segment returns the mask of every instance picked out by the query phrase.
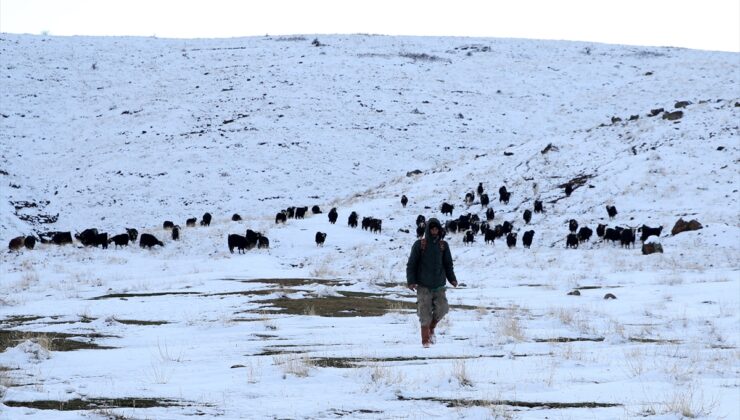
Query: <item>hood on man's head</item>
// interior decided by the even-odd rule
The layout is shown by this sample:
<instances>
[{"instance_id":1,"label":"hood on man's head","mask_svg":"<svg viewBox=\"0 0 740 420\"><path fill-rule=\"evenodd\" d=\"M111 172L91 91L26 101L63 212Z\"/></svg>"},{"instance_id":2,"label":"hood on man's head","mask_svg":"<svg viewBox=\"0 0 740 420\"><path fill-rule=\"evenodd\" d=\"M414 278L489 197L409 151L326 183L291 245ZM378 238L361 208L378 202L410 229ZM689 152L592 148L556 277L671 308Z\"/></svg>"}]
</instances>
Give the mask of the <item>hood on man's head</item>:
<instances>
[{"instance_id":1,"label":"hood on man's head","mask_svg":"<svg viewBox=\"0 0 740 420\"><path fill-rule=\"evenodd\" d=\"M430 230L432 227L436 227L441 230L442 228L441 224L440 223L437 219L433 218L432 218L428 221L427 225Z\"/></svg>"}]
</instances>

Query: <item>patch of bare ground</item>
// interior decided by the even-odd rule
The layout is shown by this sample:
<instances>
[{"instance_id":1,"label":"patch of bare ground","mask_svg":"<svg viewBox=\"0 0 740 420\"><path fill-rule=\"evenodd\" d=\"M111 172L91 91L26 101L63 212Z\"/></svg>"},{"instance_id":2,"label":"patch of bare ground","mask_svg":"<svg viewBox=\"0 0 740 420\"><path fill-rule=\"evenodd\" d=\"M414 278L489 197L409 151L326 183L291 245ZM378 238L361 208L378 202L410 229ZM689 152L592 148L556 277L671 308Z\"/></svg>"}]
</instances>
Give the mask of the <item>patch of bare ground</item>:
<instances>
[{"instance_id":1,"label":"patch of bare ground","mask_svg":"<svg viewBox=\"0 0 740 420\"><path fill-rule=\"evenodd\" d=\"M604 337L558 337L554 338L537 338L532 341L540 343L558 343L581 342L600 342L604 341Z\"/></svg>"},{"instance_id":2,"label":"patch of bare ground","mask_svg":"<svg viewBox=\"0 0 740 420\"><path fill-rule=\"evenodd\" d=\"M451 408L460 407L491 407L504 405L515 407L549 409L591 408L603 408L618 407L622 405L617 403L585 402L542 402L509 400L481 400L459 399L449 399L430 397L406 397L399 395L397 400L410 401L432 401L441 403Z\"/></svg>"},{"instance_id":3,"label":"patch of bare ground","mask_svg":"<svg viewBox=\"0 0 740 420\"><path fill-rule=\"evenodd\" d=\"M53 351L69 351L93 349L115 349L115 347L107 346L102 346L95 343L93 339L114 337L95 333L91 334L72 334L48 332L36 332L5 330L0 330L0 352L4 351L8 348L13 347L26 340L40 340L48 344L48 350ZM85 342L76 340L71 338L85 338L90 341Z\"/></svg>"},{"instance_id":4,"label":"patch of bare ground","mask_svg":"<svg viewBox=\"0 0 740 420\"><path fill-rule=\"evenodd\" d=\"M94 300L113 299L118 298L124 300L131 298L140 297L155 297L159 296L180 295L201 295L201 292L155 292L151 293L121 293L109 294L91 298L88 300Z\"/></svg>"},{"instance_id":5,"label":"patch of bare ground","mask_svg":"<svg viewBox=\"0 0 740 420\"><path fill-rule=\"evenodd\" d=\"M126 397L128 398L91 398L87 399L57 400L14 401L4 401L3 404L10 407L23 407L44 410L71 411L122 408L145 408L166 407L189 406L193 404L179 400L149 398Z\"/></svg>"},{"instance_id":6,"label":"patch of bare ground","mask_svg":"<svg viewBox=\"0 0 740 420\"><path fill-rule=\"evenodd\" d=\"M284 287L291 287L311 285L326 285L347 287L352 285L352 283L345 280L316 279L312 278L263 278L261 279L247 279L249 280L225 279L226 280L234 280L246 283L258 283L278 285Z\"/></svg>"}]
</instances>

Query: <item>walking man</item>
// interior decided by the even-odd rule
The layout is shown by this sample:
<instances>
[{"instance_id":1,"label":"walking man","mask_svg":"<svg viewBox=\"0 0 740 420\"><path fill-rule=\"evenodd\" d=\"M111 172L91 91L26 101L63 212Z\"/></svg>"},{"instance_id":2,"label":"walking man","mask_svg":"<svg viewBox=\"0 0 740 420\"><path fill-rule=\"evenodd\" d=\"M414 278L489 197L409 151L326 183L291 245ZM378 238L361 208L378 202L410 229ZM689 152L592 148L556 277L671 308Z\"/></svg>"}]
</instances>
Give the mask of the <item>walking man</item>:
<instances>
[{"instance_id":1,"label":"walking man","mask_svg":"<svg viewBox=\"0 0 740 420\"><path fill-rule=\"evenodd\" d=\"M413 246L408 260L406 273L407 279L407 287L417 293L417 311L421 326L422 346L427 347L435 341L434 330L438 323L447 313L449 309L445 291L447 281L456 288L458 284L453 268L452 256L447 242L442 239L443 234L440 222L436 218L432 218L427 222L424 238L416 241Z\"/></svg>"}]
</instances>

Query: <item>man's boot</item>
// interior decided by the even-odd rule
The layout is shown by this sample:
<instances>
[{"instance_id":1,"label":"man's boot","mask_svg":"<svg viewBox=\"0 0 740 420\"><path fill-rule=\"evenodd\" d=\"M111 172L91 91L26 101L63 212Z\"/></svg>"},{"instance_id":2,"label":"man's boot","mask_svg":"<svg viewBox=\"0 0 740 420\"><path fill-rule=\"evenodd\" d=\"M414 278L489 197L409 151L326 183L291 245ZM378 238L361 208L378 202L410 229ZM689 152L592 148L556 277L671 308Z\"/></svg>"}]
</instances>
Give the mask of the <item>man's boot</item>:
<instances>
[{"instance_id":1,"label":"man's boot","mask_svg":"<svg viewBox=\"0 0 740 420\"><path fill-rule=\"evenodd\" d=\"M429 347L431 343L430 340L430 327L428 326L421 326L421 330L422 344L425 348Z\"/></svg>"},{"instance_id":2,"label":"man's boot","mask_svg":"<svg viewBox=\"0 0 740 420\"><path fill-rule=\"evenodd\" d=\"M429 326L430 334L430 343L432 344L436 344L435 328L439 322L439 320L433 319Z\"/></svg>"}]
</instances>

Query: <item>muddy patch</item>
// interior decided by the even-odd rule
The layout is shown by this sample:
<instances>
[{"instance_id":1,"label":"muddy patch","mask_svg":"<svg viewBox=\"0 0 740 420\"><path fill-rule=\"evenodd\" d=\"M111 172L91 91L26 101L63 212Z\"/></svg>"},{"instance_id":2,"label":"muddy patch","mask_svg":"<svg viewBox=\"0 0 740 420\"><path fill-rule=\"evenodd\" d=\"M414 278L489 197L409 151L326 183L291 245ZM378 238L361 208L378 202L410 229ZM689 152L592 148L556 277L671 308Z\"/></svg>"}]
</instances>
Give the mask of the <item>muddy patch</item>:
<instances>
[{"instance_id":1,"label":"muddy patch","mask_svg":"<svg viewBox=\"0 0 740 420\"><path fill-rule=\"evenodd\" d=\"M156 292L152 293L123 293L109 294L91 298L88 300L94 300L113 299L118 298L124 300L131 298L140 297L156 297L160 296L181 295L201 295L201 292Z\"/></svg>"},{"instance_id":2,"label":"muddy patch","mask_svg":"<svg viewBox=\"0 0 740 420\"><path fill-rule=\"evenodd\" d=\"M629 337L629 341L633 342L642 343L668 344L681 344L682 342L681 340L673 339L657 339L649 338L633 337Z\"/></svg>"},{"instance_id":3,"label":"muddy patch","mask_svg":"<svg viewBox=\"0 0 740 420\"><path fill-rule=\"evenodd\" d=\"M558 343L581 342L603 342L605 337L557 337L555 338L540 338L532 340L538 343Z\"/></svg>"},{"instance_id":4,"label":"muddy patch","mask_svg":"<svg viewBox=\"0 0 740 420\"><path fill-rule=\"evenodd\" d=\"M0 352L4 352L7 348L14 347L26 340L32 340L41 343L51 351L70 351L94 349L115 349L115 347L103 346L94 343L94 339L113 337L96 334L73 334L57 333L35 332L7 330L0 330ZM75 340L71 338L84 338L90 340L86 342Z\"/></svg>"},{"instance_id":5,"label":"muddy patch","mask_svg":"<svg viewBox=\"0 0 740 420\"><path fill-rule=\"evenodd\" d=\"M165 399L147 398L118 398L114 399L102 398L93 398L89 399L75 399L63 401L59 400L14 401L4 401L3 404L10 407L22 407L43 410L72 411L123 408L137 408L176 407L189 406L193 404L181 401Z\"/></svg>"},{"instance_id":6,"label":"muddy patch","mask_svg":"<svg viewBox=\"0 0 740 420\"><path fill-rule=\"evenodd\" d=\"M156 326L163 325L171 323L167 321L156 321L144 320L122 319L114 318L115 321L122 324L129 325L152 326Z\"/></svg>"},{"instance_id":7,"label":"muddy patch","mask_svg":"<svg viewBox=\"0 0 740 420\"><path fill-rule=\"evenodd\" d=\"M319 284L317 285L341 286L345 287L353 285L352 283L345 280L309 279L311 278L273 278L271 279L260 279L238 280L244 283L258 283L278 285L284 287L294 287ZM224 279L227 280L237 280L235 279Z\"/></svg>"},{"instance_id":8,"label":"muddy patch","mask_svg":"<svg viewBox=\"0 0 740 420\"><path fill-rule=\"evenodd\" d=\"M603 408L618 407L623 404L612 403L590 402L536 402L512 400L480 400L458 399L449 399L429 397L412 398L399 395L397 400L408 401L430 401L442 403L451 408L460 407L489 407L505 405L507 406L527 408L550 409L592 408Z\"/></svg>"},{"instance_id":9,"label":"muddy patch","mask_svg":"<svg viewBox=\"0 0 740 420\"><path fill-rule=\"evenodd\" d=\"M241 291L223 292L203 295L208 297L215 296L260 296L269 295L274 293L278 293L285 292L285 289L262 289L258 290L247 290Z\"/></svg>"},{"instance_id":10,"label":"muddy patch","mask_svg":"<svg viewBox=\"0 0 740 420\"><path fill-rule=\"evenodd\" d=\"M489 355L457 356L444 356L422 357L413 356L409 357L390 357L386 358L370 357L365 358L359 357L329 357L311 358L312 363L319 367L348 368L356 368L365 366L374 363L410 362L414 362L436 360L463 360L489 358L505 358L504 354L493 354Z\"/></svg>"},{"instance_id":11,"label":"muddy patch","mask_svg":"<svg viewBox=\"0 0 740 420\"><path fill-rule=\"evenodd\" d=\"M263 306L254 312L260 312L267 308L277 308L274 313L296 315L314 315L328 317L366 317L381 316L392 310L416 309L416 303L401 301L363 295L358 292L343 292L342 296L310 297L299 299L291 299L284 297L254 302Z\"/></svg>"}]
</instances>

